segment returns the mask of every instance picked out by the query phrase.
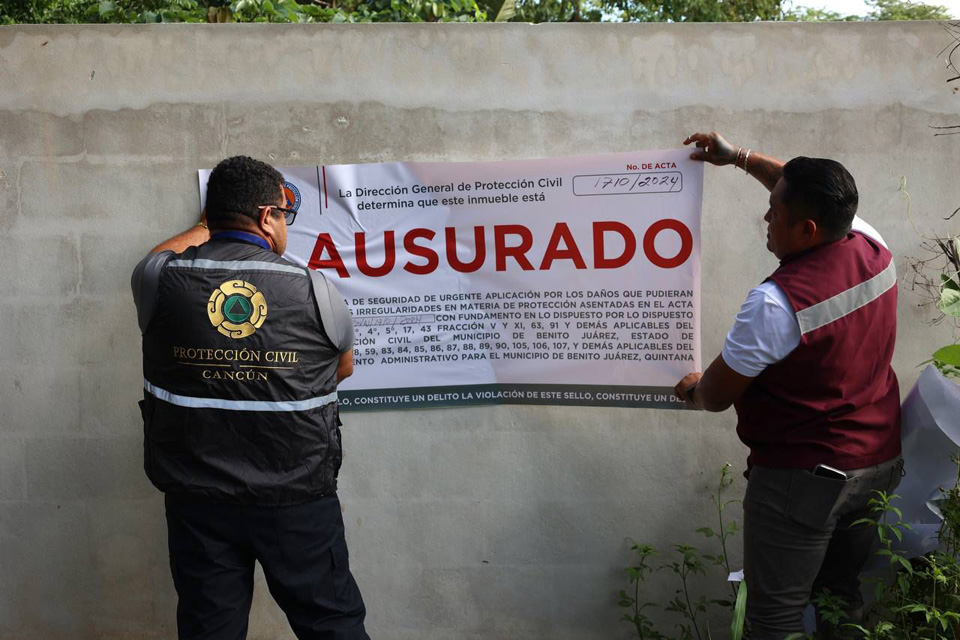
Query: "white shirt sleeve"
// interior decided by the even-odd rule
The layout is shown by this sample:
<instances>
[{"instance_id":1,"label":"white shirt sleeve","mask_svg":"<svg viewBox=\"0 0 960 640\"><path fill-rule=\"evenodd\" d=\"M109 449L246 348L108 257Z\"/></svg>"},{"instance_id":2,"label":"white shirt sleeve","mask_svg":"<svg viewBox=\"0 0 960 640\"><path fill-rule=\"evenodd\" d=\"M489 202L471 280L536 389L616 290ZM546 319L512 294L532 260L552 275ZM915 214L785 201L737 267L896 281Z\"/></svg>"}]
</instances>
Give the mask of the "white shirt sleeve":
<instances>
[{"instance_id":1,"label":"white shirt sleeve","mask_svg":"<svg viewBox=\"0 0 960 640\"><path fill-rule=\"evenodd\" d=\"M354 347L354 329L351 314L343 297L332 282L321 272L317 270L309 269L320 318L324 331L329 339L341 354L346 352Z\"/></svg>"},{"instance_id":2,"label":"white shirt sleeve","mask_svg":"<svg viewBox=\"0 0 960 640\"><path fill-rule=\"evenodd\" d=\"M871 225L858 216L855 216L852 222L851 230L860 232L878 242L886 248L888 248L885 242L877 230Z\"/></svg>"},{"instance_id":3,"label":"white shirt sleeve","mask_svg":"<svg viewBox=\"0 0 960 640\"><path fill-rule=\"evenodd\" d=\"M729 332L721 355L727 365L735 371L747 377L756 377L767 367L783 359L800 344L801 334L796 315L783 290L772 281L766 281L749 293L738 314L734 325ZM852 230L862 233L886 247L886 243L875 228L857 215L852 222Z\"/></svg>"},{"instance_id":4,"label":"white shirt sleeve","mask_svg":"<svg viewBox=\"0 0 960 640\"><path fill-rule=\"evenodd\" d=\"M800 327L795 314L783 291L772 280L761 284L750 292L737 315L735 323L729 332L721 355L727 365L735 371L747 377L756 377L767 367L783 359L799 345L801 337Z\"/></svg>"}]
</instances>

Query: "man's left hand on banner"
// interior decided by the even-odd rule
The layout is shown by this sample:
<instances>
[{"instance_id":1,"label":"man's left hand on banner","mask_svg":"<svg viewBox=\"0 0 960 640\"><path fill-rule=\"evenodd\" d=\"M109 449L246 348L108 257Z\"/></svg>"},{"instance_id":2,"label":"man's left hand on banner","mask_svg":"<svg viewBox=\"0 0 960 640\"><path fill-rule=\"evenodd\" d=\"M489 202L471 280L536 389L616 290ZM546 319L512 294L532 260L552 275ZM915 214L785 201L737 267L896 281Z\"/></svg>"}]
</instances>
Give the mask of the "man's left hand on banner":
<instances>
[{"instance_id":1,"label":"man's left hand on banner","mask_svg":"<svg viewBox=\"0 0 960 640\"><path fill-rule=\"evenodd\" d=\"M693 404L693 400L691 396L693 387L699 382L703 374L699 372L694 372L685 376L675 387L674 393L679 399Z\"/></svg>"}]
</instances>

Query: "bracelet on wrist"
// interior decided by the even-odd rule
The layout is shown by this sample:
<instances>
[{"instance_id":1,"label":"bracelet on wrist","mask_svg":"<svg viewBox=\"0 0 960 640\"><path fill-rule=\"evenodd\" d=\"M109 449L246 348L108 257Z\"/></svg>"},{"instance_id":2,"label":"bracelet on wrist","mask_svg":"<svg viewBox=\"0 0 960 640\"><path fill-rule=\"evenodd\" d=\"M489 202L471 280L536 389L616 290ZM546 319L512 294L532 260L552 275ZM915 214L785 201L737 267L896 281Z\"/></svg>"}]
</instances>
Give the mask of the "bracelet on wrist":
<instances>
[{"instance_id":1,"label":"bracelet on wrist","mask_svg":"<svg viewBox=\"0 0 960 640\"><path fill-rule=\"evenodd\" d=\"M749 173L747 167L747 162L749 158L751 151L750 149L747 149L743 159L743 163L742 168L743 169L745 173Z\"/></svg>"},{"instance_id":2,"label":"bracelet on wrist","mask_svg":"<svg viewBox=\"0 0 960 640\"><path fill-rule=\"evenodd\" d=\"M199 221L195 226L204 228L205 229L209 229L209 228L206 222L202 221Z\"/></svg>"}]
</instances>

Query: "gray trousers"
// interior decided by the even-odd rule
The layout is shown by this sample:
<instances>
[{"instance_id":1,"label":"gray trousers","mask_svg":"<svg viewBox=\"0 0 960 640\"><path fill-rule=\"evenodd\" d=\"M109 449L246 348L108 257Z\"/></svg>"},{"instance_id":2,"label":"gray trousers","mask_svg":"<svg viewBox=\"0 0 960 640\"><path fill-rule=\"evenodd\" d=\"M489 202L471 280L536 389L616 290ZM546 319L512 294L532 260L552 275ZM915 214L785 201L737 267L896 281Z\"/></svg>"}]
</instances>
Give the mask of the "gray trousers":
<instances>
[{"instance_id":1,"label":"gray trousers","mask_svg":"<svg viewBox=\"0 0 960 640\"><path fill-rule=\"evenodd\" d=\"M862 615L863 604L858 575L874 550L877 537L875 528L867 525L849 526L857 519L874 516L867 502L876 490L893 491L899 483L902 473L902 458L898 457L875 466L847 471L848 480L836 480L813 475L811 470L778 469L755 467L751 470L744 505L744 570L748 587L747 618L751 624L752 640L781 640L791 633L803 631L802 615L812 596L824 588L845 599L852 619Z\"/></svg>"}]
</instances>

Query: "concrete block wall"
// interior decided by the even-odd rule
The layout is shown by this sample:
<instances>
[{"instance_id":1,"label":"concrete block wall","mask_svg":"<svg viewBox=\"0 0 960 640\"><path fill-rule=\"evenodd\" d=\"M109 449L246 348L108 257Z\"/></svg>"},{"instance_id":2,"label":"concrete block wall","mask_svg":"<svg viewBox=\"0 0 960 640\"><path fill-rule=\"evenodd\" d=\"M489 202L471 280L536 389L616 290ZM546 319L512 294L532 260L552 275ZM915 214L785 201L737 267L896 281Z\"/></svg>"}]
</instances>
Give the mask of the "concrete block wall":
<instances>
[{"instance_id":1,"label":"concrete block wall","mask_svg":"<svg viewBox=\"0 0 960 640\"><path fill-rule=\"evenodd\" d=\"M715 129L737 142L777 156L818 155L842 160L859 181L862 215L885 235L905 275L908 258L922 255L914 225L925 233L957 232L960 218L943 221L960 203L956 164L960 136L933 137L929 126L960 124L960 107L939 54L950 38L936 23L881 24L605 25L287 25L0 27L0 470L0 638L6 640L175 638L175 595L168 569L162 499L142 473L139 337L128 287L129 270L152 245L193 223L197 215L197 169L242 152L282 166L414 160L491 160L676 147L692 131ZM629 558L626 536L668 549L675 542L701 542L692 530L714 521L707 495L725 461L741 471L746 452L734 437L732 414L573 408L495 407L347 415L341 494L355 573L367 600L372 637L396 640L628 638L615 601ZM745 293L776 266L763 247L764 189L738 171L707 168L703 227L703 343L705 363L714 357ZM949 326L927 327L934 313L903 287L896 366L906 392L932 350L953 340ZM258 577L250 638L293 638ZM655 595L673 592L666 574L654 578ZM912 200L911 218L900 185L903 176Z\"/></svg>"}]
</instances>

